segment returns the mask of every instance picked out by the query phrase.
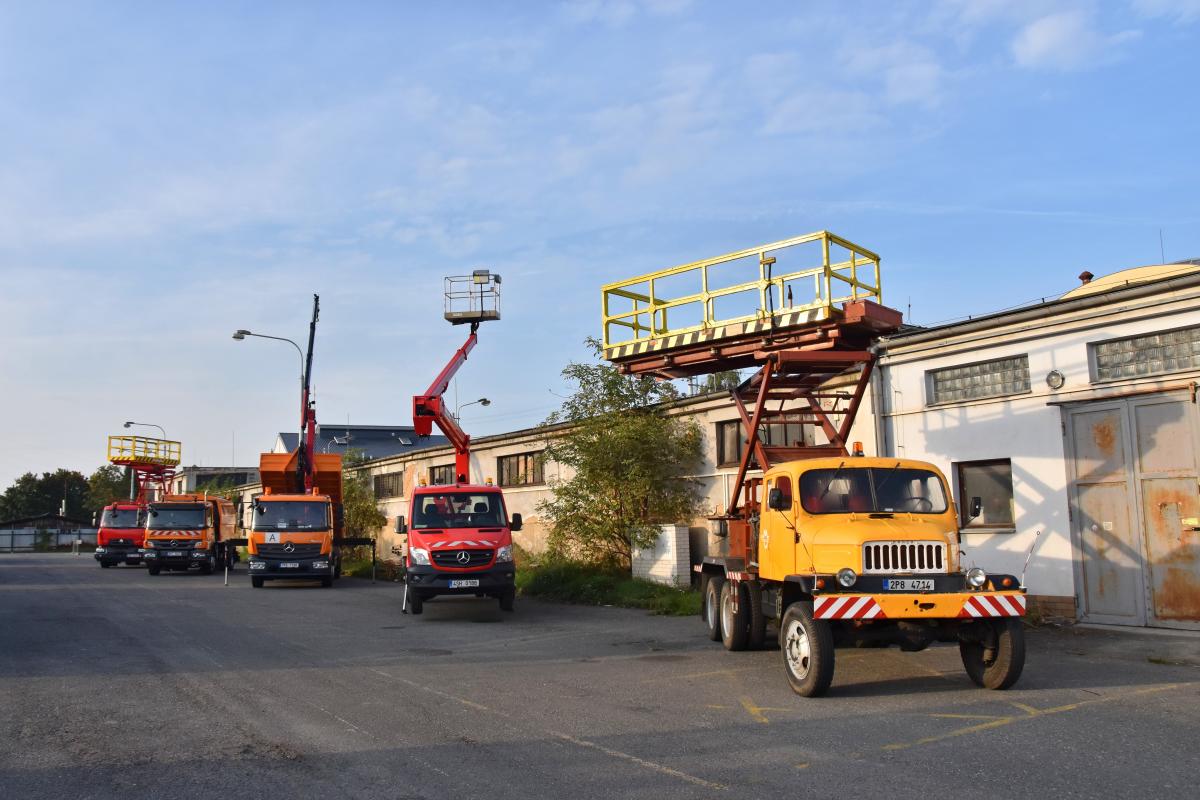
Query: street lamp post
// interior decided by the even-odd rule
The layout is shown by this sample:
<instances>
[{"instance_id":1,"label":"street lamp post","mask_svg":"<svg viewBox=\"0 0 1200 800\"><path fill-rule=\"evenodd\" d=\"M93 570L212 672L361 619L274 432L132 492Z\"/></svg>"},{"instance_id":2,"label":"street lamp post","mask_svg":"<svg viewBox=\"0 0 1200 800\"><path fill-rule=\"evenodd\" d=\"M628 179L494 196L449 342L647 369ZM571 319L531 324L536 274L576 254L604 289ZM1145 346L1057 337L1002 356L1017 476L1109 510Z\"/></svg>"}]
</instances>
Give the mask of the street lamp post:
<instances>
[{"instance_id":1,"label":"street lamp post","mask_svg":"<svg viewBox=\"0 0 1200 800\"><path fill-rule=\"evenodd\" d=\"M239 329L231 336L235 340L242 341L247 337L251 337L268 339L286 342L292 345L297 351L300 358L300 385L303 398L304 386L305 357L303 352L298 344L289 338L254 333L248 330L243 329ZM303 416L307 410L302 408L302 428L303 426ZM303 429L299 437L303 438Z\"/></svg>"},{"instance_id":2,"label":"street lamp post","mask_svg":"<svg viewBox=\"0 0 1200 800\"><path fill-rule=\"evenodd\" d=\"M454 414L456 420L460 418L461 409L475 404L479 404L485 407L490 405L491 401L487 398L480 398L480 399L456 406L455 416Z\"/></svg>"},{"instance_id":3,"label":"street lamp post","mask_svg":"<svg viewBox=\"0 0 1200 800\"><path fill-rule=\"evenodd\" d=\"M162 435L164 441L167 437L163 428L163 427L156 424L131 421L125 421L123 427L127 429L133 426L140 426L157 428Z\"/></svg>"}]
</instances>

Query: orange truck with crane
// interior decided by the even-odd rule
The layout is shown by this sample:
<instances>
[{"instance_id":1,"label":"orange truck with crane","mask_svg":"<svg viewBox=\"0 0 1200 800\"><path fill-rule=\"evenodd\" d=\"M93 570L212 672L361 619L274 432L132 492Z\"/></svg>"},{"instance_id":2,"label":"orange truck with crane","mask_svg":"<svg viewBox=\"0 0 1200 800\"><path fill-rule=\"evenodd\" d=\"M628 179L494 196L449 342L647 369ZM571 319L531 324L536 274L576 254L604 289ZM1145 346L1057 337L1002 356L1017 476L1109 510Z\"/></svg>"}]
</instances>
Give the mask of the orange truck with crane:
<instances>
[{"instance_id":1,"label":"orange truck with crane","mask_svg":"<svg viewBox=\"0 0 1200 800\"><path fill-rule=\"evenodd\" d=\"M826 693L833 680L836 648L890 646L913 652L939 642L957 644L967 676L980 687L1005 690L1018 680L1024 664L1025 591L1019 578L964 565L960 549L960 518L944 475L933 464L904 458L863 456L861 445L847 442L874 367L873 338L900 328L901 314L880 304L879 256L840 237L823 231L605 285L602 296L604 356L624 374L675 379L731 370L754 370L731 394L745 439L728 506L711 519L725 545L697 564L707 636L734 651L762 646L770 622L777 628L784 672L793 691L808 698ZM979 514L980 498L970 498L965 520Z\"/></svg>"},{"instance_id":2,"label":"orange truck with crane","mask_svg":"<svg viewBox=\"0 0 1200 800\"><path fill-rule=\"evenodd\" d=\"M297 448L289 453L262 453L260 457L260 476L263 494L252 500L251 523L246 540L249 571L253 588L262 588L266 580L285 579L317 580L324 587L331 587L342 571L342 547L374 545L374 538L343 538L344 512L342 500L342 459L339 454L315 454L316 422L315 405L310 396L311 376L316 325L319 314L319 297L314 295L313 311L302 378L300 432Z\"/></svg>"},{"instance_id":3,"label":"orange truck with crane","mask_svg":"<svg viewBox=\"0 0 1200 800\"><path fill-rule=\"evenodd\" d=\"M471 275L446 277L445 318L454 324L470 324L470 335L424 393L413 398L414 429L419 437L430 436L435 425L445 434L455 449L454 485L420 485L412 491L409 504L411 520L398 516L395 531L407 536L403 613L422 614L425 601L439 595L470 595L496 598L502 611L513 611L515 596L515 569L512 534L523 526L520 513L508 518L502 491L489 480L472 484L470 470L470 439L447 408L444 396L453 378L477 343L477 332L480 322L500 319L499 296L500 276L485 270L475 270Z\"/></svg>"},{"instance_id":4,"label":"orange truck with crane","mask_svg":"<svg viewBox=\"0 0 1200 800\"><path fill-rule=\"evenodd\" d=\"M163 497L174 469L180 462L180 442L163 439L135 436L109 436L108 441L108 462L131 470L131 495L129 501L116 501L104 507L99 520L95 558L103 569L119 564L141 565L144 561L143 554L147 504L151 491Z\"/></svg>"}]
</instances>

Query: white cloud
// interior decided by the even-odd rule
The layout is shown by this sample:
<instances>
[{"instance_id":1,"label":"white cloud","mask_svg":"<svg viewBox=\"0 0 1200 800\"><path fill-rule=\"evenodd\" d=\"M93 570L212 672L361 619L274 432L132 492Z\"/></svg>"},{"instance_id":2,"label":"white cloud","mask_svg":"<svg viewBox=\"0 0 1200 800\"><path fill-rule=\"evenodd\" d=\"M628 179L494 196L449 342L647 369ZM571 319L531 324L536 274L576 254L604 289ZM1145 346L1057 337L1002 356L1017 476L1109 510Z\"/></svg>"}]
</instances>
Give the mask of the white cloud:
<instances>
[{"instance_id":1,"label":"white cloud","mask_svg":"<svg viewBox=\"0 0 1200 800\"><path fill-rule=\"evenodd\" d=\"M1035 69L1082 70L1112 62L1121 56L1120 45L1141 35L1139 31L1127 30L1114 34L1105 34L1097 29L1092 15L1082 10L1070 10L1044 16L1024 26L1012 42L1012 50L1015 61L1021 67Z\"/></svg>"},{"instance_id":2,"label":"white cloud","mask_svg":"<svg viewBox=\"0 0 1200 800\"><path fill-rule=\"evenodd\" d=\"M1200 19L1200 0L1133 0L1133 7L1136 12L1144 16L1154 18L1167 18L1178 22L1189 23Z\"/></svg>"},{"instance_id":3,"label":"white cloud","mask_svg":"<svg viewBox=\"0 0 1200 800\"><path fill-rule=\"evenodd\" d=\"M883 99L893 105L915 104L928 108L937 106L941 99L943 69L933 52L927 48L902 40L886 45L874 47L859 45L842 53L848 70L855 76L881 79L884 91Z\"/></svg>"}]
</instances>

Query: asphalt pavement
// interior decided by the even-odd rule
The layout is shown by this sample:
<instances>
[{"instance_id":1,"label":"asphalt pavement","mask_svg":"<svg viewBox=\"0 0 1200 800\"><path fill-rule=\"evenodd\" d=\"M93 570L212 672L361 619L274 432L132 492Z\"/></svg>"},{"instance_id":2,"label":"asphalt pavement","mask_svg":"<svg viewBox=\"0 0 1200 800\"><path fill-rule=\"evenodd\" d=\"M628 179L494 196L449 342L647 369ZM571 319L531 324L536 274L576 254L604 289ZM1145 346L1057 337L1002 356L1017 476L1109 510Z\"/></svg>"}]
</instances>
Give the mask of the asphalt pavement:
<instances>
[{"instance_id":1,"label":"asphalt pavement","mask_svg":"<svg viewBox=\"0 0 1200 800\"><path fill-rule=\"evenodd\" d=\"M839 651L833 690L820 700L795 697L783 677L778 649L732 654L703 637L700 619L654 617L639 611L559 605L518 598L516 613L504 614L492 600L437 599L418 617L400 615L400 585L345 578L333 589L279 583L254 591L243 569L229 577L173 574L151 577L138 567L103 570L88 555L0 554L0 798L522 798L827 797L861 795L894 798L1196 796L1200 761L1200 639L1076 628L1031 630L1027 671L1015 689L993 693L970 685L953 646L912 654L890 649Z\"/></svg>"}]
</instances>

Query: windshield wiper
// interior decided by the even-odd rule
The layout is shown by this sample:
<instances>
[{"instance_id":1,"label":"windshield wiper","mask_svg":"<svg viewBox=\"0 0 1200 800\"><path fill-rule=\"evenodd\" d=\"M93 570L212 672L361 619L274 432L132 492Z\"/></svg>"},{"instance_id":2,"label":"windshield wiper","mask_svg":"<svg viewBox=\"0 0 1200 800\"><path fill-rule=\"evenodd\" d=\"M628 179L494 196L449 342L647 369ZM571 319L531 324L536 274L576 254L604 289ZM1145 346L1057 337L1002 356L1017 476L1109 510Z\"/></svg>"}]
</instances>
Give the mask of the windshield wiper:
<instances>
[{"instance_id":1,"label":"windshield wiper","mask_svg":"<svg viewBox=\"0 0 1200 800\"><path fill-rule=\"evenodd\" d=\"M889 469L883 480L874 487L877 494L900 467L902 462L897 461L893 467Z\"/></svg>"},{"instance_id":2,"label":"windshield wiper","mask_svg":"<svg viewBox=\"0 0 1200 800\"><path fill-rule=\"evenodd\" d=\"M845 465L845 461L842 461L829 479L829 481L818 499L823 499L827 493L828 494L832 487L833 483L836 479L838 475Z\"/></svg>"}]
</instances>

